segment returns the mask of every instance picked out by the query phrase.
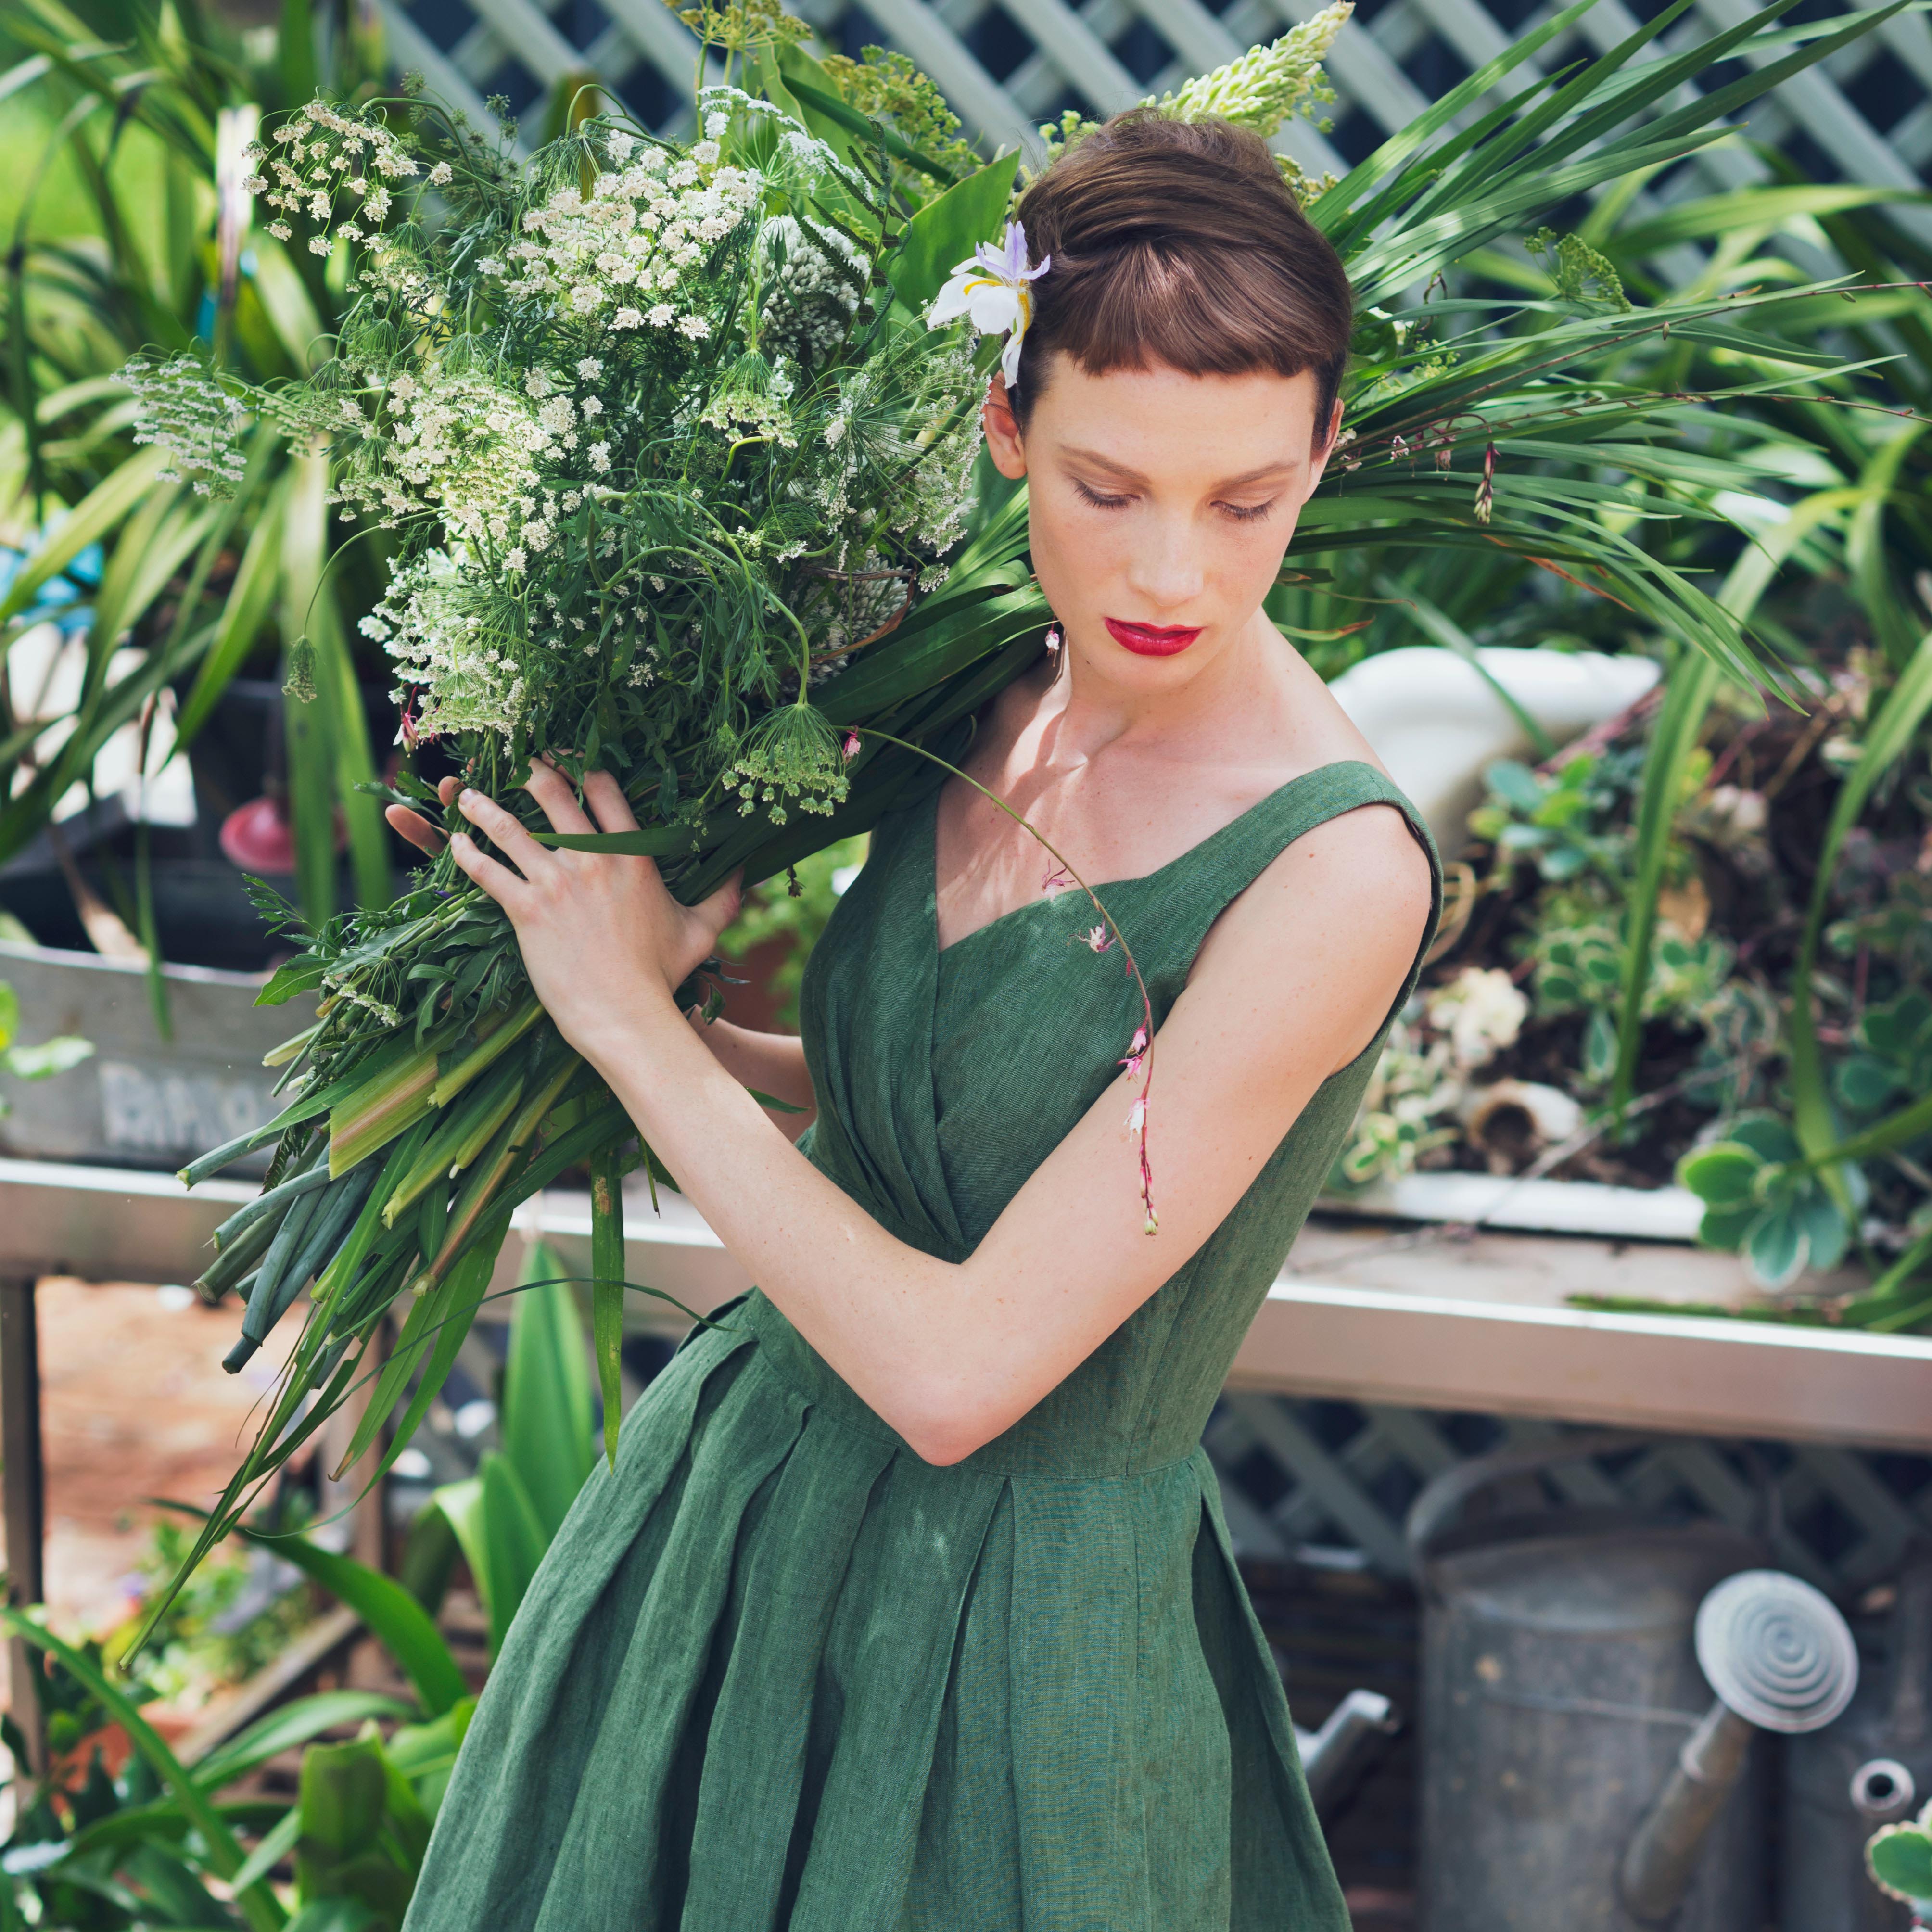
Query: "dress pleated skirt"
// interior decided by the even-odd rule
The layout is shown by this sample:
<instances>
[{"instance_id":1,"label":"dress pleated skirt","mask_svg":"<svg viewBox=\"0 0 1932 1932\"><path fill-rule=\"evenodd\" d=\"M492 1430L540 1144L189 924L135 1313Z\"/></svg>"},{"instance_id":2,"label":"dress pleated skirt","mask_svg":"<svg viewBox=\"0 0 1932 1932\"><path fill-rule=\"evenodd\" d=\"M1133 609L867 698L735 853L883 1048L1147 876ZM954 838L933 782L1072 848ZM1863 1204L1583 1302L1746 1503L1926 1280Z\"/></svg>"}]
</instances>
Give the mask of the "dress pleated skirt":
<instances>
[{"instance_id":1,"label":"dress pleated skirt","mask_svg":"<svg viewBox=\"0 0 1932 1932\"><path fill-rule=\"evenodd\" d=\"M407 1932L1250 1932L1345 1923L1295 1910L1333 1892L1327 1869L1298 1870L1291 1850L1312 1840L1283 1694L1233 1568L1204 1455L1120 1477L1017 1475L926 1465L878 1424L859 1428L786 1378L764 1339L784 1318L757 1296L692 1339L626 1418L614 1472L599 1464L548 1554L496 1665L443 1805Z\"/></svg>"}]
</instances>

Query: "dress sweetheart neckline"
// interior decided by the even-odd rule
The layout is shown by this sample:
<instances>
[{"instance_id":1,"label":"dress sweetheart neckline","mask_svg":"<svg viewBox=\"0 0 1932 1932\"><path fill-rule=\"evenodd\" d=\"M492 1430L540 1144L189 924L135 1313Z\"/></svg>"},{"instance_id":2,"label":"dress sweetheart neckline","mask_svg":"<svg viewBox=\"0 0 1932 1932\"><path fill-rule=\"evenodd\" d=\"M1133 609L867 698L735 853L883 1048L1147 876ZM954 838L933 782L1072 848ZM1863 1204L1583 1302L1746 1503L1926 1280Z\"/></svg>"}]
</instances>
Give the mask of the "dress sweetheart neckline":
<instances>
[{"instance_id":1,"label":"dress sweetheart neckline","mask_svg":"<svg viewBox=\"0 0 1932 1932\"><path fill-rule=\"evenodd\" d=\"M1244 824L1256 814L1312 778L1352 766L1359 766L1382 778L1381 770L1364 758L1334 760L1296 775L1162 866L1146 874L1094 884L1090 889L1096 895L1145 884L1159 879ZM922 842L933 905L930 928L935 959L943 959L983 934L1021 916L1059 902L1061 894L1024 902L942 946L938 944L938 805L944 782L928 793L926 806L928 820Z\"/></svg>"}]
</instances>

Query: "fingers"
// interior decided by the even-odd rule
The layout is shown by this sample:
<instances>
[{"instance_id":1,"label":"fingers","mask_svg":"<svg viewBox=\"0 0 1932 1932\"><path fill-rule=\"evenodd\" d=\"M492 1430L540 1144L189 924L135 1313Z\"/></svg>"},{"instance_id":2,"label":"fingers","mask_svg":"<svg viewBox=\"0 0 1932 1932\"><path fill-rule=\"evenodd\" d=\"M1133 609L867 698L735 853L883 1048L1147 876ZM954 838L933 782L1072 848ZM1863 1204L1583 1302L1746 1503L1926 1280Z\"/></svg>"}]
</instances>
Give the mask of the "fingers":
<instances>
[{"instance_id":1,"label":"fingers","mask_svg":"<svg viewBox=\"0 0 1932 1932\"><path fill-rule=\"evenodd\" d=\"M585 793L595 808L599 828L607 832L637 829L637 822L620 787L613 775L600 769L586 773L584 782Z\"/></svg>"},{"instance_id":2,"label":"fingers","mask_svg":"<svg viewBox=\"0 0 1932 1932\"><path fill-rule=\"evenodd\" d=\"M524 896L530 890L525 880L509 868L483 854L468 834L458 832L449 842L452 861L486 893L514 916L525 902Z\"/></svg>"},{"instance_id":3,"label":"fingers","mask_svg":"<svg viewBox=\"0 0 1932 1932\"><path fill-rule=\"evenodd\" d=\"M415 810L398 805L386 806L384 815L388 824L406 840L428 856L436 856L446 842L444 834Z\"/></svg>"},{"instance_id":4,"label":"fingers","mask_svg":"<svg viewBox=\"0 0 1932 1932\"><path fill-rule=\"evenodd\" d=\"M545 866L555 863L554 857L538 844L512 814L478 791L466 789L460 793L457 803L463 814L487 834L526 880L532 879Z\"/></svg>"},{"instance_id":5,"label":"fingers","mask_svg":"<svg viewBox=\"0 0 1932 1932\"><path fill-rule=\"evenodd\" d=\"M579 806L569 781L554 766L546 761L532 759L525 787L542 806L554 831L562 833L578 834L593 833L599 829Z\"/></svg>"},{"instance_id":6,"label":"fingers","mask_svg":"<svg viewBox=\"0 0 1932 1932\"><path fill-rule=\"evenodd\" d=\"M742 896L742 866L724 884L692 909L703 929L714 938L734 921L740 908Z\"/></svg>"}]
</instances>

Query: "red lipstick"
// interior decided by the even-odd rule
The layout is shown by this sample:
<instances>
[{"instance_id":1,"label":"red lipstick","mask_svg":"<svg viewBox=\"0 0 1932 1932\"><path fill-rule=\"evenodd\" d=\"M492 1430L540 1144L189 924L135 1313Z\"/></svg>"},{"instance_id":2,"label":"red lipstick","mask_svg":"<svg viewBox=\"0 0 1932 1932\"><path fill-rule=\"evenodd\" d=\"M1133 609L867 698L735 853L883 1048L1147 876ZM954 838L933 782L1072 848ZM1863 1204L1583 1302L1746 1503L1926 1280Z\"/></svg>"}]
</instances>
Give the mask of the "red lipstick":
<instances>
[{"instance_id":1,"label":"red lipstick","mask_svg":"<svg viewBox=\"0 0 1932 1932\"><path fill-rule=\"evenodd\" d=\"M1124 648L1140 656L1163 656L1174 655L1185 650L1199 636L1202 627L1163 627L1128 622L1108 617L1103 621L1110 635Z\"/></svg>"}]
</instances>

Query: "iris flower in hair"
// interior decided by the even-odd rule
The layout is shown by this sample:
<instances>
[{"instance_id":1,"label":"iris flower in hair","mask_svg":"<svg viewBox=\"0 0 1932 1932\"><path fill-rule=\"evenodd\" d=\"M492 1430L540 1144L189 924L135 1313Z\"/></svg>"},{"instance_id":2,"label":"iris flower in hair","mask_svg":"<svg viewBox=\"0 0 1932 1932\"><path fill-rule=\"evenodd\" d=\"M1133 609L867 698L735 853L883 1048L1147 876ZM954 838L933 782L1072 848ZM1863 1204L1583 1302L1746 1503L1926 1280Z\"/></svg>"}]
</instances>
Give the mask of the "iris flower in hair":
<instances>
[{"instance_id":1,"label":"iris flower in hair","mask_svg":"<svg viewBox=\"0 0 1932 1932\"><path fill-rule=\"evenodd\" d=\"M1006 333L1000 364L1008 388L1017 387L1020 355L1024 335L1031 319L1034 303L1028 285L1045 274L1051 266L1051 254L1030 266L1024 225L1014 221L1007 224L1000 244L980 243L972 258L958 265L928 308L926 319L928 328L942 326L965 316L980 334Z\"/></svg>"}]
</instances>

